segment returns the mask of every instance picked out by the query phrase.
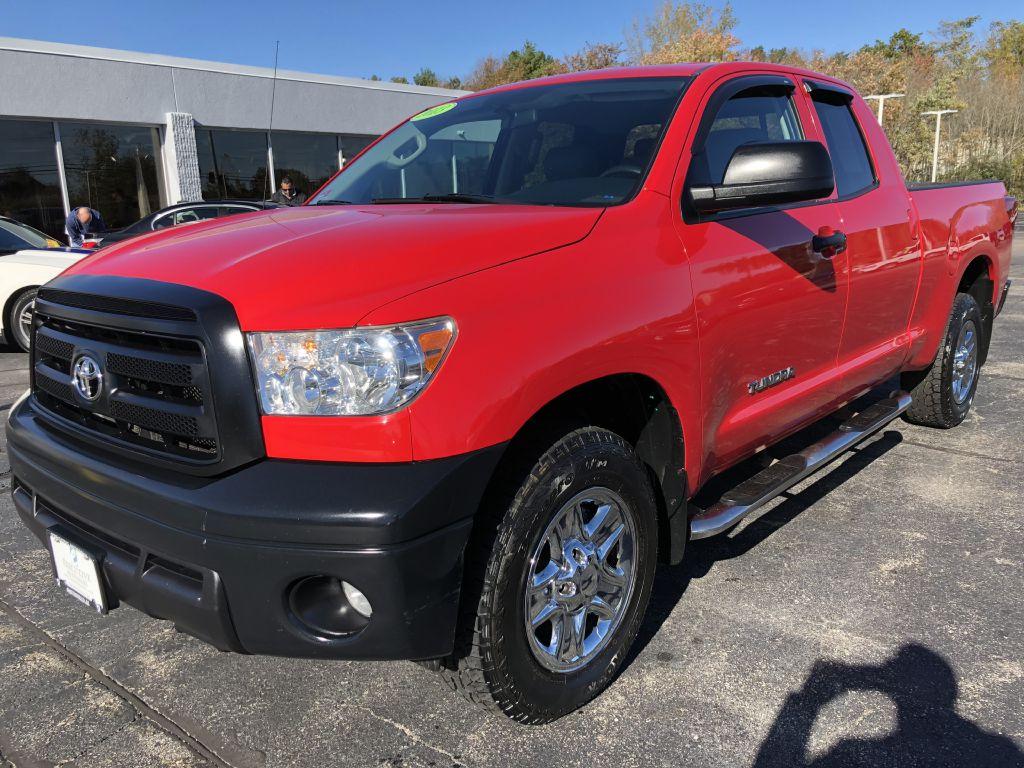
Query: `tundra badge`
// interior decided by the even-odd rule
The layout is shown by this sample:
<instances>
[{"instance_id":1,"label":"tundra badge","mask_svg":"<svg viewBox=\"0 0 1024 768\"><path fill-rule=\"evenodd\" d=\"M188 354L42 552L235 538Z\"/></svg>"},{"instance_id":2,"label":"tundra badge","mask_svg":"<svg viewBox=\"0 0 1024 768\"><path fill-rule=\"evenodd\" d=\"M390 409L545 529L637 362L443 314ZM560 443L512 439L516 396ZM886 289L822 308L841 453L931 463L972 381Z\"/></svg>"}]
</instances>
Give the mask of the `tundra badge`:
<instances>
[{"instance_id":1,"label":"tundra badge","mask_svg":"<svg viewBox=\"0 0 1024 768\"><path fill-rule=\"evenodd\" d=\"M753 395L795 377L795 369L791 366L787 368L773 373L754 381L748 383L748 391L750 395Z\"/></svg>"}]
</instances>

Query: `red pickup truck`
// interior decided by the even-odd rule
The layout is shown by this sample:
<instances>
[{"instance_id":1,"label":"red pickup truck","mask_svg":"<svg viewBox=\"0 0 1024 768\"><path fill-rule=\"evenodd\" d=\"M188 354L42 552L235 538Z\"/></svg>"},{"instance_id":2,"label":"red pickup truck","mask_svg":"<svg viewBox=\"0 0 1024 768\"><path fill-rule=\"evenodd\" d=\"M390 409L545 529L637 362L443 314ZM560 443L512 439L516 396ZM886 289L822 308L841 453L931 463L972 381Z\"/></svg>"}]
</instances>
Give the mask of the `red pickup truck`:
<instances>
[{"instance_id":1,"label":"red pickup truck","mask_svg":"<svg viewBox=\"0 0 1024 768\"><path fill-rule=\"evenodd\" d=\"M262 212L139 237L84 260L39 291L33 324L30 390L12 409L7 428L15 504L23 520L52 551L55 577L72 595L102 612L125 602L227 651L327 658L418 660L435 669L466 696L522 722L549 722L595 697L619 670L645 613L657 561L679 562L688 541L719 533L899 415L936 428L960 424L970 408L996 316L1006 295L1015 202L997 181L907 188L878 121L850 87L826 76L779 66L731 63L614 70L568 75L476 93L419 113L378 140L300 208ZM901 375L902 379L814 445L772 463L699 508L693 498L709 479Z\"/></svg>"}]
</instances>

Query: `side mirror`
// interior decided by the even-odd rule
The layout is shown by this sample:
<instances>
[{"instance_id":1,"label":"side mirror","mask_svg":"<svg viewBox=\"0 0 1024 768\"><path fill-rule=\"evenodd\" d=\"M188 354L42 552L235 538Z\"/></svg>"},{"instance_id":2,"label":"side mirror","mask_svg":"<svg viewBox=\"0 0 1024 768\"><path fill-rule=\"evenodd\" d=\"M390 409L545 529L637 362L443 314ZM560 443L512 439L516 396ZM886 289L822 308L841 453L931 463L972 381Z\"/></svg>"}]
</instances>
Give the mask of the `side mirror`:
<instances>
[{"instance_id":1,"label":"side mirror","mask_svg":"<svg viewBox=\"0 0 1024 768\"><path fill-rule=\"evenodd\" d=\"M689 193L693 208L702 213L749 207L777 205L827 198L834 190L834 175L829 153L819 141L787 141L741 145L735 151L726 167L723 183L719 185L690 187Z\"/></svg>"}]
</instances>

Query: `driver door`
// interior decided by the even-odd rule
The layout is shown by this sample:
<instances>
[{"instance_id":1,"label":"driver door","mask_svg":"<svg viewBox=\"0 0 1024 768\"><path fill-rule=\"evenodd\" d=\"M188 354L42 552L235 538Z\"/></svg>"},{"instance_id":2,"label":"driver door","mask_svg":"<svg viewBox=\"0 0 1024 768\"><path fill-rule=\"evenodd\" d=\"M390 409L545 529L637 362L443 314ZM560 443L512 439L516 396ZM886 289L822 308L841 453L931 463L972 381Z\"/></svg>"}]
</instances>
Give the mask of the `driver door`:
<instances>
[{"instance_id":1,"label":"driver door","mask_svg":"<svg viewBox=\"0 0 1024 768\"><path fill-rule=\"evenodd\" d=\"M695 132L682 195L683 204L677 230L690 267L697 316L704 425L705 465L709 472L719 470L830 410L837 397L837 361L848 291L846 254L815 253L811 244L814 235L840 229L841 221L834 198L789 205L698 214L686 208L686 190L690 184L721 184L726 166L736 148L742 144L819 138L802 92L797 92L791 79L775 75L746 75L717 84L706 98L703 116Z\"/></svg>"}]
</instances>

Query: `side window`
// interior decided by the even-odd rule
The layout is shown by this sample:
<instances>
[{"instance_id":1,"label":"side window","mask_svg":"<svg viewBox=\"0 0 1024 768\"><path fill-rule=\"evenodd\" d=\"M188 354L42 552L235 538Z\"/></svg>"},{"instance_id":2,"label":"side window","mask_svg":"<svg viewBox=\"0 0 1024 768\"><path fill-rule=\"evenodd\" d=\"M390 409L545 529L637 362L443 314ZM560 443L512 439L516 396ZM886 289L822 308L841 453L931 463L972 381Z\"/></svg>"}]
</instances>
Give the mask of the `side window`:
<instances>
[{"instance_id":1,"label":"side window","mask_svg":"<svg viewBox=\"0 0 1024 768\"><path fill-rule=\"evenodd\" d=\"M716 115L705 140L704 151L706 166L698 176L700 183L721 184L724 177L726 166L737 148L742 145L753 143L802 140L803 134L790 93L781 93L779 88L753 88L738 93L723 104Z\"/></svg>"},{"instance_id":2,"label":"side window","mask_svg":"<svg viewBox=\"0 0 1024 768\"><path fill-rule=\"evenodd\" d=\"M185 209L174 213L174 222L175 226L194 223L210 219L216 218L218 214L218 208L215 206L203 206L198 208Z\"/></svg>"},{"instance_id":3,"label":"side window","mask_svg":"<svg viewBox=\"0 0 1024 768\"><path fill-rule=\"evenodd\" d=\"M876 181L874 172L863 136L845 99L832 99L827 94L823 97L814 96L814 105L826 139L834 168L837 191L840 197L857 193L871 186Z\"/></svg>"},{"instance_id":4,"label":"side window","mask_svg":"<svg viewBox=\"0 0 1024 768\"><path fill-rule=\"evenodd\" d=\"M259 209L256 208L252 208L245 206L220 206L215 210L217 211L216 216L219 217L229 216L238 214L251 212Z\"/></svg>"},{"instance_id":5,"label":"side window","mask_svg":"<svg viewBox=\"0 0 1024 768\"><path fill-rule=\"evenodd\" d=\"M199 207L180 209L169 213L154 220L152 229L157 230L180 225L192 223L214 218L218 215L218 208L215 206L203 206Z\"/></svg>"},{"instance_id":6,"label":"side window","mask_svg":"<svg viewBox=\"0 0 1024 768\"><path fill-rule=\"evenodd\" d=\"M153 220L152 225L152 230L159 230L173 226L173 214L169 213L159 217Z\"/></svg>"}]
</instances>

